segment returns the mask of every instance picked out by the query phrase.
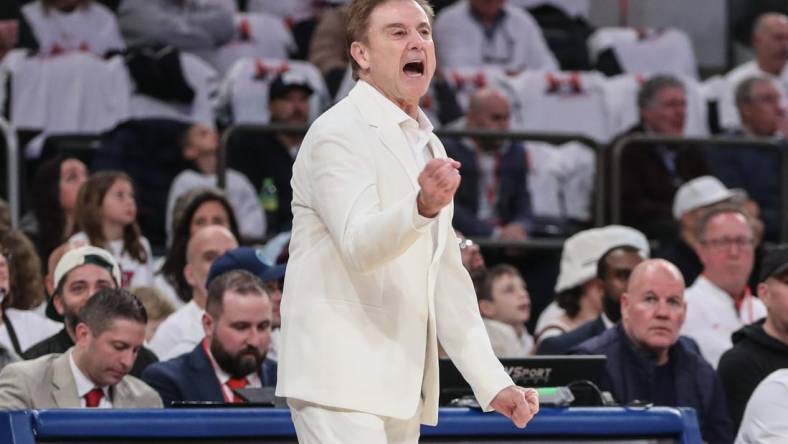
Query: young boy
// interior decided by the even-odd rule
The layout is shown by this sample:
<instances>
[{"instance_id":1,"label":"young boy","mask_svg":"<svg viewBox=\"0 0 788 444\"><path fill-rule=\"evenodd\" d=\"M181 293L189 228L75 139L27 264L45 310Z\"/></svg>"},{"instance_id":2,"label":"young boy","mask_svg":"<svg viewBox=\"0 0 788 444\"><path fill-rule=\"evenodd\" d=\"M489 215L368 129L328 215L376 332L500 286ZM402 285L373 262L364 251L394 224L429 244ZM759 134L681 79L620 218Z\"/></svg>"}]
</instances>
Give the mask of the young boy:
<instances>
[{"instance_id":1,"label":"young boy","mask_svg":"<svg viewBox=\"0 0 788 444\"><path fill-rule=\"evenodd\" d=\"M501 264L490 269L477 293L479 308L496 357L503 358L524 357L530 354L534 342L532 337L525 328L525 324L530 318L531 303L526 284L519 271L511 265Z\"/></svg>"}]
</instances>

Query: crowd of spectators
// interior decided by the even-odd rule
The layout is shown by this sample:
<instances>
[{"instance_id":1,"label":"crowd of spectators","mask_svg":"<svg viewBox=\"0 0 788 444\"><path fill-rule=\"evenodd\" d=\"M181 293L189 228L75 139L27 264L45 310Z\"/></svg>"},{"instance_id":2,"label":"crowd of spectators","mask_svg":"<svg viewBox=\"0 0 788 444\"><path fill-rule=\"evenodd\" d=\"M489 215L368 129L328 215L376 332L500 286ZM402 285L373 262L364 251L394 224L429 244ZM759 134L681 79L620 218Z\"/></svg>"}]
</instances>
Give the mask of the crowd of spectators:
<instances>
[{"instance_id":1,"label":"crowd of spectators","mask_svg":"<svg viewBox=\"0 0 788 444\"><path fill-rule=\"evenodd\" d=\"M788 253L779 244L786 221L781 164L788 124L788 18L783 11L767 12L753 21L751 41L755 58L705 84L678 72L626 72L626 50L617 52L620 77L607 78L596 72L560 73L570 65L555 35L544 32L538 11L505 0L456 0L439 9L432 29L441 65L422 107L437 128L465 131L467 135L442 137L448 155L462 163L462 181L454 200L454 228L464 264L474 282L480 311L496 356L506 358L548 354L606 354L607 365L601 386L619 403L695 407L705 442L757 442L762 433L787 433L778 413L788 414L784 398L788 356ZM15 81L38 63L87 57L108 64L106 80L117 87L114 107L122 124L102 129L101 143L139 135L138 144L155 139L129 129L128 121L153 119L173 136L144 152L164 153L153 160L137 155L132 166L103 146L88 153L49 150L46 137L65 132L48 117L40 127L21 125L25 147L22 219L13 225L7 205L0 212L0 408L100 407L156 407L191 401L244 402L237 389L275 386L282 291L292 219L292 167L309 122L353 87L345 38L347 1L91 0L9 0L0 7L0 81ZM535 95L577 105L578 114L553 116L569 133L577 122L595 119L596 104L619 118L602 139L592 134L566 145L507 138L507 132L528 127ZM519 253L533 240L547 236L561 240L556 276L533 275ZM224 126L242 121L237 106L222 110L217 95L240 101L246 84L260 123L277 125L274 132L234 134ZM17 96L32 97L15 83L0 94L5 117L16 124L44 112L20 111ZM717 134L726 140L699 145L690 139L700 115L701 135ZM85 111L81 104L56 110L64 115ZM567 17L575 17L558 2L547 2ZM36 81L58 74L42 67ZM142 220L167 221L153 229ZM777 150L755 149L765 141Z\"/></svg>"}]
</instances>

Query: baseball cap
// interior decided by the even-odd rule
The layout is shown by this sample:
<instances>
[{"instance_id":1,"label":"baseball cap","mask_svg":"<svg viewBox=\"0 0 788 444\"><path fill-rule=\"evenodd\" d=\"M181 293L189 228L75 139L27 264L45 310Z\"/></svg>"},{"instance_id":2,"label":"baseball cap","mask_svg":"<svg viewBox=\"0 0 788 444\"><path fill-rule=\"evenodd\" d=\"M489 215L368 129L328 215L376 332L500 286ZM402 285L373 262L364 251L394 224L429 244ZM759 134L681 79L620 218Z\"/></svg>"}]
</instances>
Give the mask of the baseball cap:
<instances>
[{"instance_id":1,"label":"baseball cap","mask_svg":"<svg viewBox=\"0 0 788 444\"><path fill-rule=\"evenodd\" d=\"M112 254L106 250L93 246L85 245L70 250L65 253L57 263L53 275L53 284L56 289L60 286L61 282L68 273L74 269L87 264L96 265L105 269L109 272L118 287L122 284L120 268ZM52 302L52 298L50 298L45 311L48 318L62 322L62 316L56 311Z\"/></svg>"},{"instance_id":2,"label":"baseball cap","mask_svg":"<svg viewBox=\"0 0 788 444\"><path fill-rule=\"evenodd\" d=\"M228 251L214 261L210 269L206 282L206 287L217 277L223 273L235 270L245 270L258 277L264 282L268 282L281 279L285 276L285 265L278 265L274 266L267 264L261 251L251 247L239 247Z\"/></svg>"},{"instance_id":3,"label":"baseball cap","mask_svg":"<svg viewBox=\"0 0 788 444\"><path fill-rule=\"evenodd\" d=\"M572 236L565 241L562 252L559 275L555 287L556 293L573 288L590 280L596 276L598 260L606 253L612 249L626 246L635 247L643 258L649 258L650 248L647 238L639 231L630 227L618 225L610 225L604 227L588 229L580 232Z\"/></svg>"},{"instance_id":4,"label":"baseball cap","mask_svg":"<svg viewBox=\"0 0 788 444\"><path fill-rule=\"evenodd\" d=\"M271 82L269 90L269 101L283 97L291 91L296 89L300 89L311 95L314 91L309 82L305 74L301 72L292 70L288 70L281 73Z\"/></svg>"},{"instance_id":5,"label":"baseball cap","mask_svg":"<svg viewBox=\"0 0 788 444\"><path fill-rule=\"evenodd\" d=\"M677 191L673 203L673 215L676 220L680 220L685 213L735 197L746 197L746 193L742 190L738 189L729 189L719 180L715 177L711 176L701 176L684 183Z\"/></svg>"},{"instance_id":6,"label":"baseball cap","mask_svg":"<svg viewBox=\"0 0 788 444\"><path fill-rule=\"evenodd\" d=\"M769 278L780 274L787 270L788 270L788 245L782 245L768 250L764 256L761 264L759 281L762 282Z\"/></svg>"}]
</instances>

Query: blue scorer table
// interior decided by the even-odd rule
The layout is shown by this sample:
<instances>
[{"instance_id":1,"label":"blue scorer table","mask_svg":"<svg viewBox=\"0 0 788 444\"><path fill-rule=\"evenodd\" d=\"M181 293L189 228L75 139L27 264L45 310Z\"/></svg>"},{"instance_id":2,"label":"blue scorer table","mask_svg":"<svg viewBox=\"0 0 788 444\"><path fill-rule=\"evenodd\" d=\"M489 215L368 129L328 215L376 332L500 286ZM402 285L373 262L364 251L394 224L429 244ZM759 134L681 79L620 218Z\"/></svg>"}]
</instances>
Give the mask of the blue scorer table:
<instances>
[{"instance_id":1,"label":"blue scorer table","mask_svg":"<svg viewBox=\"0 0 788 444\"><path fill-rule=\"evenodd\" d=\"M154 444L189 443L297 443L288 409L229 408L225 409L102 410L53 410L0 412L0 442L7 444L61 443L150 443ZM642 410L606 407L544 408L525 430L516 429L509 420L496 413L484 413L470 408L442 408L438 427L422 427L422 443L512 443L516 442L581 443L698 444L702 442L694 410L659 407Z\"/></svg>"}]
</instances>

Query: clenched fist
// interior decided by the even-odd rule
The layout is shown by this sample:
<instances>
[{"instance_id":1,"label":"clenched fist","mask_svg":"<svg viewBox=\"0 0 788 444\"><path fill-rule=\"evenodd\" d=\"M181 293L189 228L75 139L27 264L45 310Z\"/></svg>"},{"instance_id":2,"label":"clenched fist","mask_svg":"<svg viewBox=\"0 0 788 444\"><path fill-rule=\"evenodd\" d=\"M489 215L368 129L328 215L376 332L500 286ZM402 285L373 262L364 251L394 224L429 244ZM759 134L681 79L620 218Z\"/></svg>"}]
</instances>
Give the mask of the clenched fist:
<instances>
[{"instance_id":1,"label":"clenched fist","mask_svg":"<svg viewBox=\"0 0 788 444\"><path fill-rule=\"evenodd\" d=\"M460 163L450 158L442 158L440 159L433 159L429 161L419 175L418 182L421 188L417 198L418 210L420 215L428 218L432 218L436 216L442 208L450 203L460 183L460 175L459 173Z\"/></svg>"}]
</instances>

